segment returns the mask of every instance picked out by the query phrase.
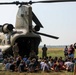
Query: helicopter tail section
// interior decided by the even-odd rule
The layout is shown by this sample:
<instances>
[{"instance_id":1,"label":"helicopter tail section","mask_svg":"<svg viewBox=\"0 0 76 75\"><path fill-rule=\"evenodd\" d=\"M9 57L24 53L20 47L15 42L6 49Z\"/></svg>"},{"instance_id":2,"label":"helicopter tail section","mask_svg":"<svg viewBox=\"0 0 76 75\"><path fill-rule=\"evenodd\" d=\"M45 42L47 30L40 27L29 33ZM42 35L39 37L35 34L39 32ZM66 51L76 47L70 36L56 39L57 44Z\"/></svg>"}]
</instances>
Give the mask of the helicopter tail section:
<instances>
[{"instance_id":1,"label":"helicopter tail section","mask_svg":"<svg viewBox=\"0 0 76 75\"><path fill-rule=\"evenodd\" d=\"M26 6L27 5L19 7L16 18L16 24L15 25L16 29L26 29L27 31L31 30L29 29L32 28L32 9L30 5Z\"/></svg>"}]
</instances>

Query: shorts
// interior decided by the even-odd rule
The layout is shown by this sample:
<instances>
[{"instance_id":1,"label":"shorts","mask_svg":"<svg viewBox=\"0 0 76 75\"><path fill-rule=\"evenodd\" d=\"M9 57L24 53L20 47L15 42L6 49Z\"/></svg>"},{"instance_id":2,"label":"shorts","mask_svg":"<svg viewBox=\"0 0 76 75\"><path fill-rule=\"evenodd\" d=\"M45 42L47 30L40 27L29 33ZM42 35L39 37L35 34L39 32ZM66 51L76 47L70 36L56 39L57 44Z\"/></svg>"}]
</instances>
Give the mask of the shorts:
<instances>
[{"instance_id":1,"label":"shorts","mask_svg":"<svg viewBox=\"0 0 76 75\"><path fill-rule=\"evenodd\" d=\"M69 54L68 57L74 58L74 54Z\"/></svg>"}]
</instances>

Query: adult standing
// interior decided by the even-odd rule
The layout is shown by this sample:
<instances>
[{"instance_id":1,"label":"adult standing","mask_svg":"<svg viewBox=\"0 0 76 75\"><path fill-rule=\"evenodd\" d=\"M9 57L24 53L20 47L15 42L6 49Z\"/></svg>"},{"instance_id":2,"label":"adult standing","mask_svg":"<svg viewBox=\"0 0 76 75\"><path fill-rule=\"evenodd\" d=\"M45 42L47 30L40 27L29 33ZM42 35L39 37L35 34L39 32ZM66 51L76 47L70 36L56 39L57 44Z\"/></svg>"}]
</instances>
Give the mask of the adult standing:
<instances>
[{"instance_id":1,"label":"adult standing","mask_svg":"<svg viewBox=\"0 0 76 75\"><path fill-rule=\"evenodd\" d=\"M68 56L68 48L69 47L65 46L64 51L64 55L65 57Z\"/></svg>"},{"instance_id":2,"label":"adult standing","mask_svg":"<svg viewBox=\"0 0 76 75\"><path fill-rule=\"evenodd\" d=\"M74 43L74 47L76 50L76 43Z\"/></svg>"},{"instance_id":3,"label":"adult standing","mask_svg":"<svg viewBox=\"0 0 76 75\"><path fill-rule=\"evenodd\" d=\"M68 55L69 57L74 58L74 54L75 50L72 44L71 44L68 50Z\"/></svg>"},{"instance_id":4,"label":"adult standing","mask_svg":"<svg viewBox=\"0 0 76 75\"><path fill-rule=\"evenodd\" d=\"M47 57L47 48L45 43L44 46L42 48L42 58Z\"/></svg>"},{"instance_id":5,"label":"adult standing","mask_svg":"<svg viewBox=\"0 0 76 75\"><path fill-rule=\"evenodd\" d=\"M74 43L74 54L75 56L76 47L76 43Z\"/></svg>"},{"instance_id":6,"label":"adult standing","mask_svg":"<svg viewBox=\"0 0 76 75\"><path fill-rule=\"evenodd\" d=\"M18 43L14 43L16 44L12 46L14 47L12 48L14 57L16 59L19 54L18 51L19 53Z\"/></svg>"}]
</instances>

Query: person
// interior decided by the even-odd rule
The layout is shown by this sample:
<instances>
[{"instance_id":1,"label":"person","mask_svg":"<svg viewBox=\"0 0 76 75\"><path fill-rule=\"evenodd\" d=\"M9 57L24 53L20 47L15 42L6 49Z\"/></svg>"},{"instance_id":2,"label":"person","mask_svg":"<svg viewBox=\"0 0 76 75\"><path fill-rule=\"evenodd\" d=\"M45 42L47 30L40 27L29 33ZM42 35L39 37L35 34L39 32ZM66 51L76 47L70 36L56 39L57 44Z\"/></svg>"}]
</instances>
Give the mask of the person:
<instances>
[{"instance_id":1,"label":"person","mask_svg":"<svg viewBox=\"0 0 76 75\"><path fill-rule=\"evenodd\" d=\"M69 47L65 46L64 51L64 55L65 57L68 56L68 48Z\"/></svg>"},{"instance_id":2,"label":"person","mask_svg":"<svg viewBox=\"0 0 76 75\"><path fill-rule=\"evenodd\" d=\"M73 45L71 44L68 50L68 57L74 58L74 53L75 51Z\"/></svg>"},{"instance_id":3,"label":"person","mask_svg":"<svg viewBox=\"0 0 76 75\"><path fill-rule=\"evenodd\" d=\"M19 50L18 45L18 43L14 43L16 44L14 45L12 51L13 49L13 53L15 60L17 58Z\"/></svg>"},{"instance_id":4,"label":"person","mask_svg":"<svg viewBox=\"0 0 76 75\"><path fill-rule=\"evenodd\" d=\"M30 58L32 59L37 57L35 52L33 51L35 50L31 50L30 54L29 55Z\"/></svg>"},{"instance_id":5,"label":"person","mask_svg":"<svg viewBox=\"0 0 76 75\"><path fill-rule=\"evenodd\" d=\"M21 61L18 68L19 70L19 72L24 72L25 70L25 66L26 68L25 63L22 59Z\"/></svg>"},{"instance_id":6,"label":"person","mask_svg":"<svg viewBox=\"0 0 76 75\"><path fill-rule=\"evenodd\" d=\"M74 64L71 58L68 58L67 62L66 60L64 64L66 71L68 71L73 72L74 70Z\"/></svg>"},{"instance_id":7,"label":"person","mask_svg":"<svg viewBox=\"0 0 76 75\"><path fill-rule=\"evenodd\" d=\"M74 47L76 50L76 43L74 43Z\"/></svg>"},{"instance_id":8,"label":"person","mask_svg":"<svg viewBox=\"0 0 76 75\"><path fill-rule=\"evenodd\" d=\"M46 72L50 72L50 67L47 60L44 60L43 69L42 70Z\"/></svg>"},{"instance_id":9,"label":"person","mask_svg":"<svg viewBox=\"0 0 76 75\"><path fill-rule=\"evenodd\" d=\"M3 58L3 54L1 48L0 50L0 62L2 62Z\"/></svg>"},{"instance_id":10,"label":"person","mask_svg":"<svg viewBox=\"0 0 76 75\"><path fill-rule=\"evenodd\" d=\"M42 58L47 57L47 48L45 43L44 46L42 48Z\"/></svg>"}]
</instances>

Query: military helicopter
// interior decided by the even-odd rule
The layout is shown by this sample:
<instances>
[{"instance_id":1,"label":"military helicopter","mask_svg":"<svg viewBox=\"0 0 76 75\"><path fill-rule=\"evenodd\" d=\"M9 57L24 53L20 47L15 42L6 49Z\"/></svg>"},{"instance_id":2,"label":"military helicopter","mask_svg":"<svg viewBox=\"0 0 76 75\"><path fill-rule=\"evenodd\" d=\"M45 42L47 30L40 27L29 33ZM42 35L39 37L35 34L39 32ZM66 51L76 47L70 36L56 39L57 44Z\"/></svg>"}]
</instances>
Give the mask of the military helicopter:
<instances>
[{"instance_id":1,"label":"military helicopter","mask_svg":"<svg viewBox=\"0 0 76 75\"><path fill-rule=\"evenodd\" d=\"M32 10L32 6L30 5L37 3L48 3L61 2L65 2L76 1L76 0L52 0L48 1L37 1L31 2L33 1L25 2L18 2L20 1L12 2L8 2L0 3L0 5L5 5L3 4L8 5L12 5L10 4L15 5L13 4L18 5L19 5L19 7L16 17L16 19L15 28L12 24L6 23L5 24L0 26L0 42L1 46L0 47L2 50L4 55L9 55L7 54L13 55L13 53L12 48L15 43L18 43L19 51L19 55L21 55L23 57L25 54L28 58L29 56L29 52L30 54L31 50L35 50L34 51L36 54L37 56L38 52L38 47L40 43L41 39L40 35L46 36L54 39L58 39L59 37L54 36L39 32L40 28L44 28L43 27L41 23L36 16ZM37 25L35 26L32 25L32 24L32 21L35 21L33 22Z\"/></svg>"}]
</instances>

